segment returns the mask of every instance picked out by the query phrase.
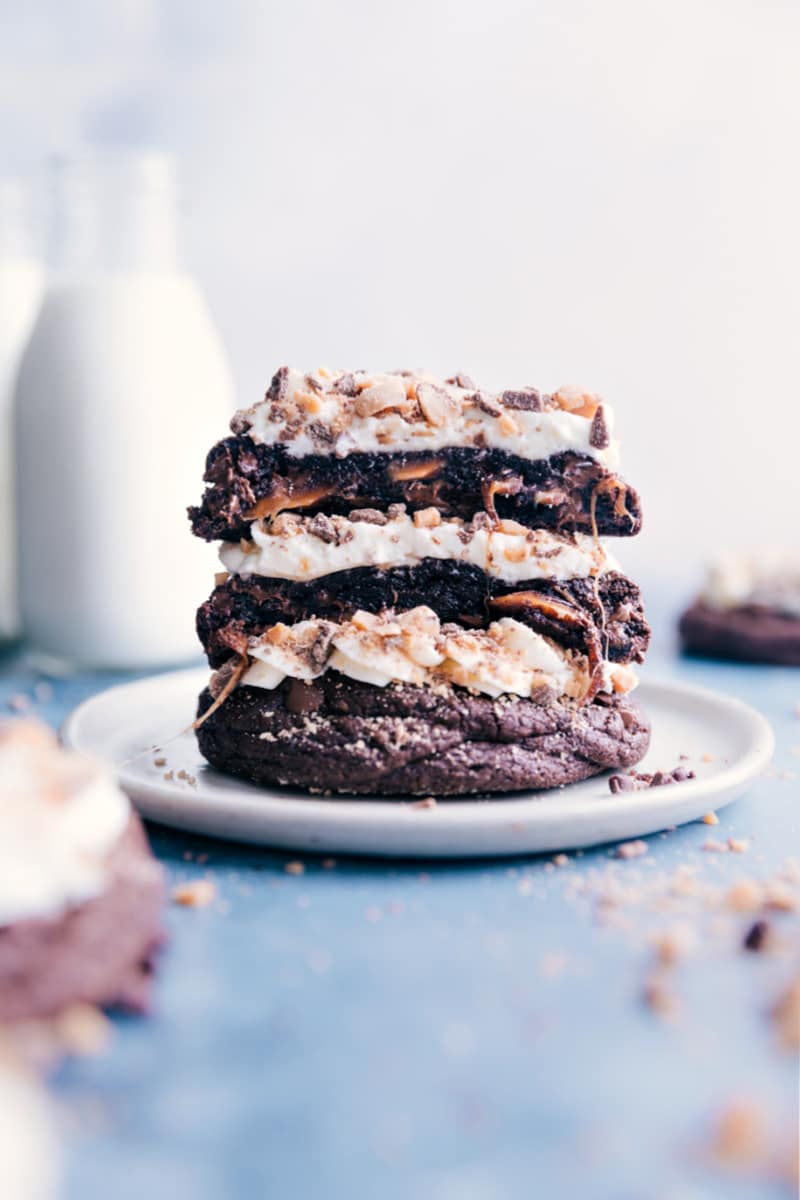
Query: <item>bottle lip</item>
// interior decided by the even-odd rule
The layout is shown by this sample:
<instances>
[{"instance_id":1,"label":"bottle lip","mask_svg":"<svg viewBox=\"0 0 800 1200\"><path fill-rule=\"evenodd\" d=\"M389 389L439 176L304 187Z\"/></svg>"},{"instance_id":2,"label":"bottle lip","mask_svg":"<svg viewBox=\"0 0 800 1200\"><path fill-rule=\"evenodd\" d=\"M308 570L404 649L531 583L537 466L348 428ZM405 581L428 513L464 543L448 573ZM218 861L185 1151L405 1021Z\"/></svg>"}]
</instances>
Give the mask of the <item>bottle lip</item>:
<instances>
[{"instance_id":1,"label":"bottle lip","mask_svg":"<svg viewBox=\"0 0 800 1200\"><path fill-rule=\"evenodd\" d=\"M41 258L41 215L39 211L38 198L33 181L21 175L0 174L0 253L4 257Z\"/></svg>"}]
</instances>

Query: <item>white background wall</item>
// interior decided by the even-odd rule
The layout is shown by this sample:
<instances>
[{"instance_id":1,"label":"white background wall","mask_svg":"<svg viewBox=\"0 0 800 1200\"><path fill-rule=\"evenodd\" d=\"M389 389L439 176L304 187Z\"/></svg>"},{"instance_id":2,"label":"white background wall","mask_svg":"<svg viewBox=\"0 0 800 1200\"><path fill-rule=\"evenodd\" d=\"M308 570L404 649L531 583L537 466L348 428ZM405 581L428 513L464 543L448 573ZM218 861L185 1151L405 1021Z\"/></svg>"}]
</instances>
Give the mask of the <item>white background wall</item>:
<instances>
[{"instance_id":1,"label":"white background wall","mask_svg":"<svg viewBox=\"0 0 800 1200\"><path fill-rule=\"evenodd\" d=\"M90 144L157 143L176 150L184 164L189 258L203 280L232 355L243 403L255 399L278 363L461 368L487 384L582 382L604 393L617 409L627 476L645 495L647 532L623 552L627 566L670 574L686 555L690 569L718 542L797 541L800 284L800 6L793 0L387 0L29 0L0 0L0 149L9 166L29 170L50 151Z\"/></svg>"}]
</instances>

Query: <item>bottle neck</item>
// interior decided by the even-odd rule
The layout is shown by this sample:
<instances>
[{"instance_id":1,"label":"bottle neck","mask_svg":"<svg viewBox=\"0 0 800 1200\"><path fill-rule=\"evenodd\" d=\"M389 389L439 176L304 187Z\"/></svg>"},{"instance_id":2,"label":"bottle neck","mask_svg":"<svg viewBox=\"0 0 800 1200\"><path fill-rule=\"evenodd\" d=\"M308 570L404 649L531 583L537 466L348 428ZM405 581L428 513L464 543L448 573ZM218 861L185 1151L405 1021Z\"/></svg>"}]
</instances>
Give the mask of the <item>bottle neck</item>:
<instances>
[{"instance_id":1,"label":"bottle neck","mask_svg":"<svg viewBox=\"0 0 800 1200\"><path fill-rule=\"evenodd\" d=\"M40 248L31 189L20 179L3 176L0 180L0 261L16 261L37 262L40 256Z\"/></svg>"},{"instance_id":2,"label":"bottle neck","mask_svg":"<svg viewBox=\"0 0 800 1200\"><path fill-rule=\"evenodd\" d=\"M51 240L51 261L54 272L61 277L81 277L121 273L168 273L179 270L180 264L174 161L167 155L155 152L110 154L58 161L53 168Z\"/></svg>"}]
</instances>

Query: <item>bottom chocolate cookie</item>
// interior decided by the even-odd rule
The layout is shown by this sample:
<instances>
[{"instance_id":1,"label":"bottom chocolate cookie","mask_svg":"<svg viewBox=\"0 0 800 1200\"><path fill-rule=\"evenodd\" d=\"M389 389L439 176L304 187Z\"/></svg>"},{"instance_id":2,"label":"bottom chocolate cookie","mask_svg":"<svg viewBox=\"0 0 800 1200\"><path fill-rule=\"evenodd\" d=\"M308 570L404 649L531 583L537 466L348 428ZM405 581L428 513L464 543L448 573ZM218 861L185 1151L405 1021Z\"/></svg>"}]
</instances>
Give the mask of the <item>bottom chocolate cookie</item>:
<instances>
[{"instance_id":1,"label":"bottom chocolate cookie","mask_svg":"<svg viewBox=\"0 0 800 1200\"><path fill-rule=\"evenodd\" d=\"M628 768L642 759L649 745L650 727L640 710L626 698L605 696L581 708L568 703L541 704L514 696L492 699L455 687L436 689L410 685L372 686L330 672L310 685L287 679L273 691L242 685L197 728L200 753L217 769L258 783L354 794L452 796L548 788L575 782L610 768ZM213 703L208 689L200 695L198 715L202 716Z\"/></svg>"},{"instance_id":2,"label":"bottom chocolate cookie","mask_svg":"<svg viewBox=\"0 0 800 1200\"><path fill-rule=\"evenodd\" d=\"M800 619L762 606L748 606L726 609L717 608L697 599L680 618L679 630L685 649L692 653L711 657L777 665L800 666Z\"/></svg>"}]
</instances>

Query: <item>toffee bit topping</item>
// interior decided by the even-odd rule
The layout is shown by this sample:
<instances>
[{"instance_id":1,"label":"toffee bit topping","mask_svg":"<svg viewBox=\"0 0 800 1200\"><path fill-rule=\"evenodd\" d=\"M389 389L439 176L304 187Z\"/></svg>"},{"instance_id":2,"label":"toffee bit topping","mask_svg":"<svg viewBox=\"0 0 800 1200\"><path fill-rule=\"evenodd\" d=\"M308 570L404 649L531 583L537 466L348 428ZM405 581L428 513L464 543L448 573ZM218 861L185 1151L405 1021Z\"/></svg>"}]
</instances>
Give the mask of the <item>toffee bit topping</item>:
<instances>
[{"instance_id":1,"label":"toffee bit topping","mask_svg":"<svg viewBox=\"0 0 800 1200\"><path fill-rule=\"evenodd\" d=\"M348 519L352 522L357 523L361 522L378 526L382 526L387 525L390 515L379 510L370 508L364 508L362 509L355 509L348 514Z\"/></svg>"},{"instance_id":2,"label":"toffee bit topping","mask_svg":"<svg viewBox=\"0 0 800 1200\"><path fill-rule=\"evenodd\" d=\"M500 404L494 399L480 391L476 391L470 399L473 404L481 411L494 418L501 417L503 409Z\"/></svg>"},{"instance_id":3,"label":"toffee bit topping","mask_svg":"<svg viewBox=\"0 0 800 1200\"><path fill-rule=\"evenodd\" d=\"M289 394L290 374L290 368L287 366L282 366L273 376L269 387L266 394L266 398L275 401L281 402L287 399Z\"/></svg>"},{"instance_id":4,"label":"toffee bit topping","mask_svg":"<svg viewBox=\"0 0 800 1200\"><path fill-rule=\"evenodd\" d=\"M352 373L343 373L335 382L335 386L334 390L340 395L348 397L356 397L359 393L359 389L355 377Z\"/></svg>"},{"instance_id":5,"label":"toffee bit topping","mask_svg":"<svg viewBox=\"0 0 800 1200\"><path fill-rule=\"evenodd\" d=\"M422 412L428 422L435 427L445 426L451 418L455 416L460 406L457 400L445 389L429 383L420 383L417 387L417 398Z\"/></svg>"},{"instance_id":6,"label":"toffee bit topping","mask_svg":"<svg viewBox=\"0 0 800 1200\"><path fill-rule=\"evenodd\" d=\"M327 544L337 544L340 540L338 531L334 522L326 514L319 513L308 522L306 527L309 533L318 538Z\"/></svg>"},{"instance_id":7,"label":"toffee bit topping","mask_svg":"<svg viewBox=\"0 0 800 1200\"><path fill-rule=\"evenodd\" d=\"M523 390L512 390L503 392L500 398L503 404L507 408L525 411L542 411L542 398L538 389L530 387Z\"/></svg>"}]
</instances>

